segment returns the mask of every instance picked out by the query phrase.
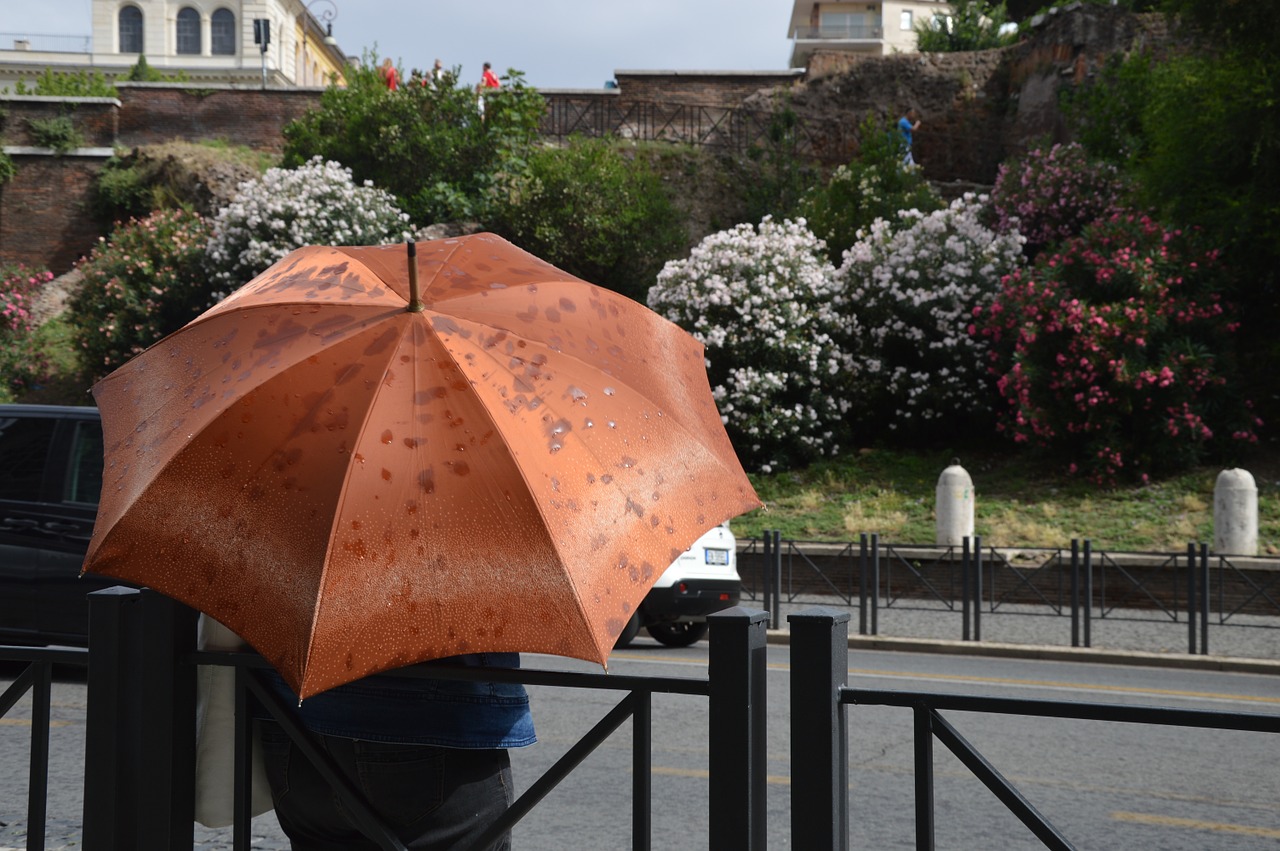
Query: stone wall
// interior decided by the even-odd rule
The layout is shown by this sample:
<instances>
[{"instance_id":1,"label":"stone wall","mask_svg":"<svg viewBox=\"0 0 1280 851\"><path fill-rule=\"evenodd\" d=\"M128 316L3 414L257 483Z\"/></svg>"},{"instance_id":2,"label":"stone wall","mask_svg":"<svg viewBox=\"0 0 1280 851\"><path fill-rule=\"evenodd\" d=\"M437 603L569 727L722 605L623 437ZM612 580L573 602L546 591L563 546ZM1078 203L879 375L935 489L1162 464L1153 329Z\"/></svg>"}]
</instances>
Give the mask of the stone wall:
<instances>
[{"instance_id":1,"label":"stone wall","mask_svg":"<svg viewBox=\"0 0 1280 851\"><path fill-rule=\"evenodd\" d=\"M59 274L68 271L78 259L92 249L103 230L89 209L92 185L105 157L78 155L61 156L10 154L18 170L14 179L0 190L0 260L47 268Z\"/></svg>"}]
</instances>

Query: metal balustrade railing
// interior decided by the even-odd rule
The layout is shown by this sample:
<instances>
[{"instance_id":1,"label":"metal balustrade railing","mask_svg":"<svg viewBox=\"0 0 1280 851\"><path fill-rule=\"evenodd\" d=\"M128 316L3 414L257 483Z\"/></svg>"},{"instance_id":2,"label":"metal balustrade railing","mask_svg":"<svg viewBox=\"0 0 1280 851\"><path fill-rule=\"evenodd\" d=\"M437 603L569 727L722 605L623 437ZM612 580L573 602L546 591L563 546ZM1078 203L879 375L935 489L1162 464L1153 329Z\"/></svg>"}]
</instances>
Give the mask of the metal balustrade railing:
<instances>
[{"instance_id":1,"label":"metal balustrade railing","mask_svg":"<svg viewBox=\"0 0 1280 851\"><path fill-rule=\"evenodd\" d=\"M90 594L89 707L86 734L84 844L89 847L168 851L194 846L195 674L197 664L224 665L236 668L236 745L233 842L236 849L249 849L250 795L250 699L259 701L335 786L347 806L360 815L361 829L384 849L404 848L356 791L342 782L338 770L259 677L266 664L257 654L195 651L195 612L153 591L114 588ZM514 682L555 687L624 691L622 700L514 803L502 821L477 842L482 848L517 822L614 731L630 718L633 730L633 848L648 849L651 843L651 700L654 693L702 695L709 701L709 808L707 824L713 848L764 849L766 833L765 779L766 613L735 608L712 616L707 679L626 676L522 669L468 668L438 665L405 667L399 673L420 677Z\"/></svg>"},{"instance_id":2,"label":"metal balustrade railing","mask_svg":"<svg viewBox=\"0 0 1280 851\"><path fill-rule=\"evenodd\" d=\"M1241 621L1242 614L1273 616L1280 615L1280 558L1250 558L1247 570L1242 558L1211 553L1206 544L1188 544L1185 553L1106 551L1095 549L1089 540L1072 540L1068 547L1048 548L983 546L981 537L966 538L961 546L884 543L876 534L862 534L857 542L820 542L783 539L777 530L769 530L738 548L738 566L743 578L743 597L774 613L773 627L780 627L781 607L801 601L857 607L859 635L879 635L882 615L897 610L961 613L960 640L982 639L982 620L985 616L1070 617L1071 646L1092 647L1094 621L1152 621L1187 625L1188 653L1206 655L1209 651L1209 627L1280 628L1280 616L1272 624Z\"/></svg>"},{"instance_id":3,"label":"metal balustrade railing","mask_svg":"<svg viewBox=\"0 0 1280 851\"><path fill-rule=\"evenodd\" d=\"M940 713L957 711L1280 734L1280 715L1179 709L1070 701L1002 698L938 693L858 689L848 687L850 613L831 608L815 608L789 616L791 640L792 847L810 849L849 849L849 727L846 707L872 705L904 707L913 710L916 848L934 849L934 738L941 742L1049 849L1071 849L1076 847Z\"/></svg>"}]
</instances>

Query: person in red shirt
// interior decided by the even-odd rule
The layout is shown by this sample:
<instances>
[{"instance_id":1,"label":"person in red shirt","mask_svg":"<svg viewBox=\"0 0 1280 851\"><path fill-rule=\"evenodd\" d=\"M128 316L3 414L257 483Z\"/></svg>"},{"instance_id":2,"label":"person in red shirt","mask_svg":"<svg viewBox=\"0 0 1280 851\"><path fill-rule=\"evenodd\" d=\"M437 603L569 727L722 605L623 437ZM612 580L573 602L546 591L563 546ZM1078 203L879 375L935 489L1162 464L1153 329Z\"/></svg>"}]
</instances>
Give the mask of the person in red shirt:
<instances>
[{"instance_id":1,"label":"person in red shirt","mask_svg":"<svg viewBox=\"0 0 1280 851\"><path fill-rule=\"evenodd\" d=\"M482 88L501 88L501 83L497 76L492 70L489 61L483 64L483 71L481 85Z\"/></svg>"},{"instance_id":2,"label":"person in red shirt","mask_svg":"<svg viewBox=\"0 0 1280 851\"><path fill-rule=\"evenodd\" d=\"M378 69L378 73L380 77L384 82L389 90L394 91L398 90L398 73L389 56Z\"/></svg>"}]
</instances>

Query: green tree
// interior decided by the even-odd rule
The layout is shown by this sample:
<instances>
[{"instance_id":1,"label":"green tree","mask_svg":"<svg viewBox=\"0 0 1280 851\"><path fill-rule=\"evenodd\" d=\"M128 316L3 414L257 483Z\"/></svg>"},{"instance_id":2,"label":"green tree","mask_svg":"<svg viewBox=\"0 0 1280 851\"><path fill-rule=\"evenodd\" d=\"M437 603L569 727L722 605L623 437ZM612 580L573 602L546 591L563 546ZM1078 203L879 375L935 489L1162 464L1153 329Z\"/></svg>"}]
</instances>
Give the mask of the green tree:
<instances>
[{"instance_id":1,"label":"green tree","mask_svg":"<svg viewBox=\"0 0 1280 851\"><path fill-rule=\"evenodd\" d=\"M73 72L56 72L46 67L29 88L23 80L17 81L14 88L15 94L60 97L116 97L118 93L116 89L100 71L81 70Z\"/></svg>"},{"instance_id":2,"label":"green tree","mask_svg":"<svg viewBox=\"0 0 1280 851\"><path fill-rule=\"evenodd\" d=\"M317 155L349 167L358 181L368 180L392 193L416 224L483 217L485 203L494 174L513 169L534 145L545 104L538 92L524 84L521 72L509 70L503 88L487 93L482 114L475 91L457 84L457 70L447 74L444 83L436 86L415 77L395 91L389 91L377 74L377 55L367 54L361 64L348 70L346 88L331 87L322 95L320 107L285 127L284 165L298 166Z\"/></svg>"},{"instance_id":3,"label":"green tree","mask_svg":"<svg viewBox=\"0 0 1280 851\"><path fill-rule=\"evenodd\" d=\"M564 148L546 147L531 153L521 169L503 173L493 186L490 223L494 230L538 256L575 275L641 301L666 260L679 253L685 239L680 220L658 177L641 152L606 140L572 139Z\"/></svg>"},{"instance_id":4,"label":"green tree","mask_svg":"<svg viewBox=\"0 0 1280 851\"><path fill-rule=\"evenodd\" d=\"M983 50L1001 47L1011 43L1016 37L1016 33L1001 34L1001 27L1008 22L1008 14L1005 2L993 4L984 0L952 0L950 15L938 14L916 26L917 47L920 52L958 52Z\"/></svg>"}]
</instances>

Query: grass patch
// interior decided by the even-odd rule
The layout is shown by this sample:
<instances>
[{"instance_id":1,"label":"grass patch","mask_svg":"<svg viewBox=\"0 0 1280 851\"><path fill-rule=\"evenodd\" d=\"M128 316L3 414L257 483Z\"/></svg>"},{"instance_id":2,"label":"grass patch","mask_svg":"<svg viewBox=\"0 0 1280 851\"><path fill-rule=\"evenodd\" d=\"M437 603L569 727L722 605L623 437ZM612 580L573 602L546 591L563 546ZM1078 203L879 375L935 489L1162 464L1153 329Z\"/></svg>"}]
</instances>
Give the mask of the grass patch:
<instances>
[{"instance_id":1,"label":"grass patch","mask_svg":"<svg viewBox=\"0 0 1280 851\"><path fill-rule=\"evenodd\" d=\"M1207 467L1145 485L1102 489L1066 475L1061 469L1025 456L993 453L961 459L974 481L976 531L988 546L1068 546L1072 538L1089 539L1097 549L1144 551L1183 551L1189 542L1213 542L1213 490L1220 467ZM893 543L932 543L935 539L935 491L938 477L952 459L946 452L907 453L866 449L855 456L819 463L805 470L767 476L752 475L753 482L766 507L733 520L732 527L739 538L758 537L766 529L778 529L787 539L850 542L863 533L875 533ZM1239 465L1253 474L1259 490L1259 553L1280 555L1280 451L1269 447Z\"/></svg>"}]
</instances>

